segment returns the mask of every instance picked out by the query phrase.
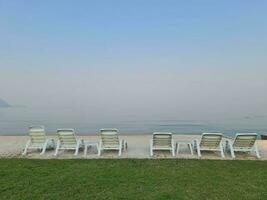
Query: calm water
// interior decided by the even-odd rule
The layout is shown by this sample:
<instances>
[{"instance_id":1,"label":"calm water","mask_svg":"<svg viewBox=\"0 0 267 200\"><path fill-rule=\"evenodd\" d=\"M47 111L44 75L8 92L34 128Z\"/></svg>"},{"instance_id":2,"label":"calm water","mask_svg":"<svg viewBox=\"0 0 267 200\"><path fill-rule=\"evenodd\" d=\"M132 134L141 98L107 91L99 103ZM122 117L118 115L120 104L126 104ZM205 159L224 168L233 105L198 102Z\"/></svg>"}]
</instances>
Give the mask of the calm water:
<instances>
[{"instance_id":1,"label":"calm water","mask_svg":"<svg viewBox=\"0 0 267 200\"><path fill-rule=\"evenodd\" d=\"M75 110L67 109L63 110L49 109L28 108L24 107L19 107L15 108L0 108L0 135L19 135L27 133L27 128L31 125L45 125L46 129L48 133L55 133L57 128L73 128L80 134L97 133L100 128L107 128L111 127L118 128L121 133L150 133L156 131L167 131L180 134L193 134L205 132L222 132L228 135L232 135L238 132L248 132L267 133L267 119L263 117L236 119L232 119L217 121L211 120L207 121L195 120L174 120L176 119L168 120L129 120L125 119L121 120L115 120L105 119L104 114L102 121L98 116L96 120L90 113L84 112L75 112Z\"/></svg>"}]
</instances>

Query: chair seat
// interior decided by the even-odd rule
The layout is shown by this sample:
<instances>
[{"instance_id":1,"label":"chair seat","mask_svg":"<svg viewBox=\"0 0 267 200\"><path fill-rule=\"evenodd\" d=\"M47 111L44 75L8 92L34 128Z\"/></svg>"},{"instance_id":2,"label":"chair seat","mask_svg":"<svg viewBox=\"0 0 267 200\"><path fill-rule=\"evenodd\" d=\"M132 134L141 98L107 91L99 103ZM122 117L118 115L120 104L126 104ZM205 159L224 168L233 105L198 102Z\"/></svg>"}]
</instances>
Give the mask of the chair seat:
<instances>
[{"instance_id":1,"label":"chair seat","mask_svg":"<svg viewBox=\"0 0 267 200\"><path fill-rule=\"evenodd\" d=\"M171 149L172 147L173 146L166 145L162 146L160 145L156 145L152 147L154 148L152 149Z\"/></svg>"},{"instance_id":2,"label":"chair seat","mask_svg":"<svg viewBox=\"0 0 267 200\"><path fill-rule=\"evenodd\" d=\"M221 148L217 146L212 147L210 146L200 146L201 151L202 150L206 149L207 150L215 150L213 149L218 150Z\"/></svg>"},{"instance_id":3,"label":"chair seat","mask_svg":"<svg viewBox=\"0 0 267 200\"><path fill-rule=\"evenodd\" d=\"M238 151L238 150L242 151L243 150L250 151L254 148L248 147L233 147L233 149Z\"/></svg>"},{"instance_id":4,"label":"chair seat","mask_svg":"<svg viewBox=\"0 0 267 200\"><path fill-rule=\"evenodd\" d=\"M105 149L119 149L119 145L106 145L102 147Z\"/></svg>"},{"instance_id":5,"label":"chair seat","mask_svg":"<svg viewBox=\"0 0 267 200\"><path fill-rule=\"evenodd\" d=\"M75 144L63 144L59 147L64 148L76 148L77 145Z\"/></svg>"}]
</instances>

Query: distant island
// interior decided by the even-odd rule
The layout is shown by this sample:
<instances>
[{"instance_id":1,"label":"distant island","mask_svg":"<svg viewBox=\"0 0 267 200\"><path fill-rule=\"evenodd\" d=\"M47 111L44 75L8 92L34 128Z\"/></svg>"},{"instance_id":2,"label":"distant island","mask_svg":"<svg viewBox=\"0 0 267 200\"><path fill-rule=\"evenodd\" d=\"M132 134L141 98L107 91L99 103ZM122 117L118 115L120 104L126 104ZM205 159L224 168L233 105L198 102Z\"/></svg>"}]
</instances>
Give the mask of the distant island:
<instances>
[{"instance_id":1,"label":"distant island","mask_svg":"<svg viewBox=\"0 0 267 200\"><path fill-rule=\"evenodd\" d=\"M4 108L11 107L11 105L2 99L0 99L0 108Z\"/></svg>"}]
</instances>

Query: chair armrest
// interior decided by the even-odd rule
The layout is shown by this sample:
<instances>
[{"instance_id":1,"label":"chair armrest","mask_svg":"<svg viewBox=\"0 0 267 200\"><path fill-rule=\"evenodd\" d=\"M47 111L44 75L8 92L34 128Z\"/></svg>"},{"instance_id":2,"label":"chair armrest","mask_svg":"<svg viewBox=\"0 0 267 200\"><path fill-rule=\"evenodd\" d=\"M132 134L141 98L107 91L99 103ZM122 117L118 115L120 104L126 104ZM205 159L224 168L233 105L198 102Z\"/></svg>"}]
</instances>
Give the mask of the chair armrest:
<instances>
[{"instance_id":1,"label":"chair armrest","mask_svg":"<svg viewBox=\"0 0 267 200\"><path fill-rule=\"evenodd\" d=\"M172 148L176 147L175 146L175 142L174 139L171 139Z\"/></svg>"},{"instance_id":2,"label":"chair armrest","mask_svg":"<svg viewBox=\"0 0 267 200\"><path fill-rule=\"evenodd\" d=\"M149 140L150 146L151 147L153 147L153 139L151 139Z\"/></svg>"},{"instance_id":3,"label":"chair armrest","mask_svg":"<svg viewBox=\"0 0 267 200\"><path fill-rule=\"evenodd\" d=\"M226 139L225 141L226 145L227 143L232 144L233 144L234 141L230 139Z\"/></svg>"},{"instance_id":4,"label":"chair armrest","mask_svg":"<svg viewBox=\"0 0 267 200\"><path fill-rule=\"evenodd\" d=\"M200 141L199 143L199 139L193 139L192 142L193 147L195 150L198 146L199 148Z\"/></svg>"},{"instance_id":5,"label":"chair armrest","mask_svg":"<svg viewBox=\"0 0 267 200\"><path fill-rule=\"evenodd\" d=\"M100 139L99 142L99 149L103 148L102 147L102 139Z\"/></svg>"},{"instance_id":6,"label":"chair armrest","mask_svg":"<svg viewBox=\"0 0 267 200\"><path fill-rule=\"evenodd\" d=\"M227 141L227 139L230 140L234 140L236 138L229 136L225 136L224 134L223 139L224 137Z\"/></svg>"},{"instance_id":7,"label":"chair armrest","mask_svg":"<svg viewBox=\"0 0 267 200\"><path fill-rule=\"evenodd\" d=\"M26 143L26 144L30 145L31 143L31 139L28 139Z\"/></svg>"},{"instance_id":8,"label":"chair armrest","mask_svg":"<svg viewBox=\"0 0 267 200\"><path fill-rule=\"evenodd\" d=\"M127 141L124 139L120 140L122 141L122 147L123 149L127 149L128 145L127 146Z\"/></svg>"}]
</instances>

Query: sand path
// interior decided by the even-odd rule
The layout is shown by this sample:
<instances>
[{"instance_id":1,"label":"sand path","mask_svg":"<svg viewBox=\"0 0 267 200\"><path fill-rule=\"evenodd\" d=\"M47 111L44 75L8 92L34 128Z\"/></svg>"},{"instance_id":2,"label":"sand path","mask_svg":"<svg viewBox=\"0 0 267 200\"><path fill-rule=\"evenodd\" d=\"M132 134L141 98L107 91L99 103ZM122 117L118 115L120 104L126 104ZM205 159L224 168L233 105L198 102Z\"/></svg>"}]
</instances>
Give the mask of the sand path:
<instances>
[{"instance_id":1,"label":"sand path","mask_svg":"<svg viewBox=\"0 0 267 200\"><path fill-rule=\"evenodd\" d=\"M97 151L93 148L89 149L87 154L85 157L83 149L81 149L78 156L74 156L72 151L61 151L57 157L53 156L55 150L49 150L43 155L39 155L40 152L33 150L26 156L21 155L29 136L0 136L0 158L9 158L14 157L25 158L52 159L84 158L90 159L105 158L118 158L117 152L104 152L99 158L97 155ZM151 158L149 155L149 141L152 135L140 135L126 134L124 135L120 135L121 139L126 139L128 143L128 150L122 154L121 158ZM262 157L261 160L267 160L267 141L262 140L258 140L257 143ZM187 159L197 158L196 151L192 157L189 150L186 146L182 146L181 151L175 158L189 158ZM200 135L174 135L174 141L189 141L195 138L200 138ZM219 153L214 153L204 152L201 159L221 159ZM256 159L254 154L248 154L242 153L237 155L237 159L245 159L254 160ZM100 136L96 135L92 135L84 136L78 136L78 137L85 140L94 141L98 141ZM153 158L172 158L169 152L157 152ZM230 153L226 153L226 159L231 159ZM50 135L49 138L58 138L54 135Z\"/></svg>"}]
</instances>

